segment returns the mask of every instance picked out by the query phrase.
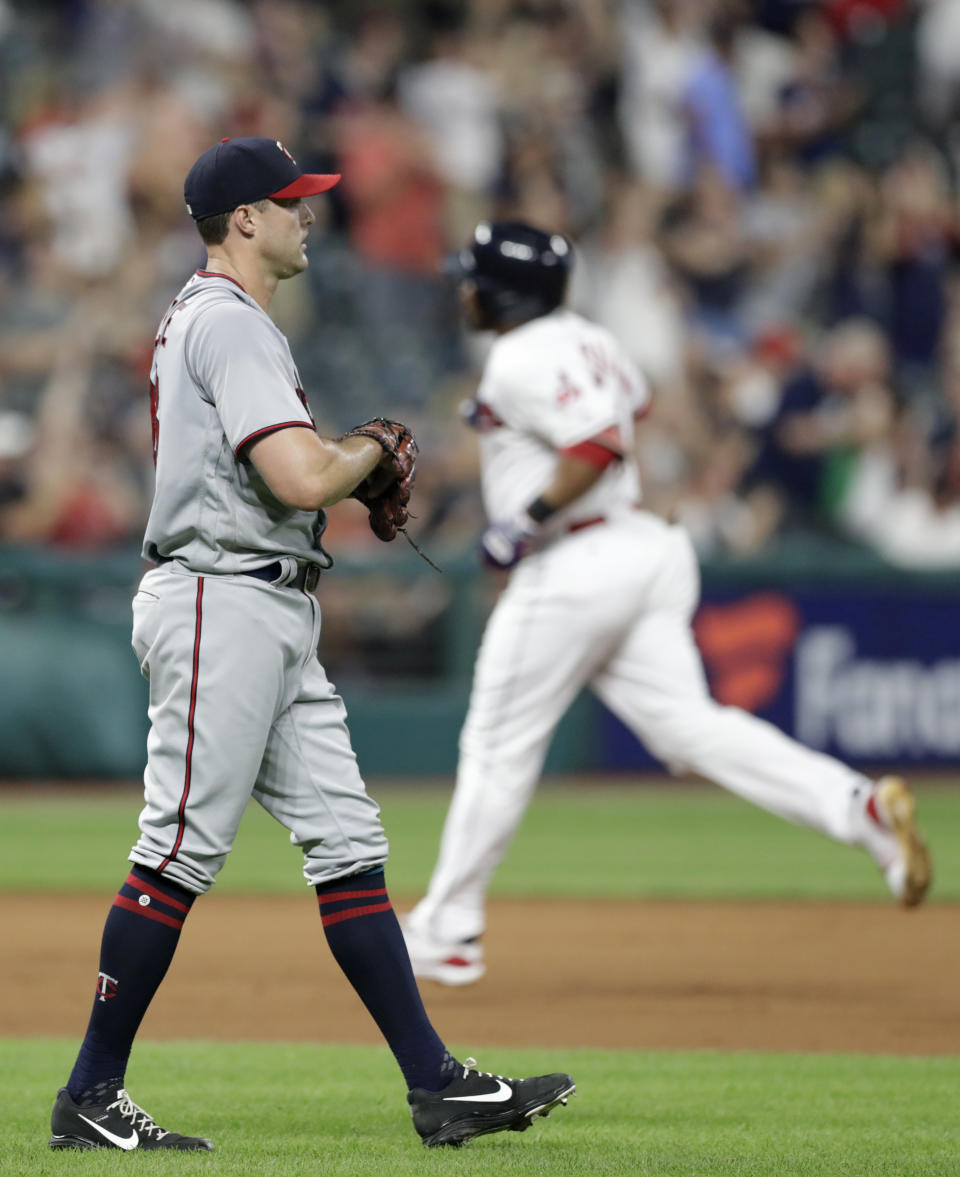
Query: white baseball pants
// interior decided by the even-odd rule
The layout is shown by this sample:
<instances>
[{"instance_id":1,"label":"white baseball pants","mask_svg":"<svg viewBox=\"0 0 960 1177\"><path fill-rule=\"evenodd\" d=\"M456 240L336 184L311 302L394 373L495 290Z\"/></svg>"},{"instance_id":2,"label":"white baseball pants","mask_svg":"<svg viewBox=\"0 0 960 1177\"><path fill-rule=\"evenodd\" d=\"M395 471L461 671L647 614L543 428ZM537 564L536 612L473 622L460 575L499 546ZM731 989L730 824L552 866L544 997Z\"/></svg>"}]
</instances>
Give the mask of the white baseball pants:
<instances>
[{"instance_id":1,"label":"white baseball pants","mask_svg":"<svg viewBox=\"0 0 960 1177\"><path fill-rule=\"evenodd\" d=\"M457 781L428 893L409 917L412 930L440 940L458 941L479 935L485 928L484 904L489 881L505 853L536 788L552 733L581 688L586 684L672 771L697 773L770 812L849 844L858 839L853 790L867 779L836 760L802 746L766 722L736 708L718 705L710 696L690 623L699 598L699 568L687 533L645 512L636 511L565 537L519 564L491 615L478 654L468 712L461 735Z\"/></svg>"}]
</instances>

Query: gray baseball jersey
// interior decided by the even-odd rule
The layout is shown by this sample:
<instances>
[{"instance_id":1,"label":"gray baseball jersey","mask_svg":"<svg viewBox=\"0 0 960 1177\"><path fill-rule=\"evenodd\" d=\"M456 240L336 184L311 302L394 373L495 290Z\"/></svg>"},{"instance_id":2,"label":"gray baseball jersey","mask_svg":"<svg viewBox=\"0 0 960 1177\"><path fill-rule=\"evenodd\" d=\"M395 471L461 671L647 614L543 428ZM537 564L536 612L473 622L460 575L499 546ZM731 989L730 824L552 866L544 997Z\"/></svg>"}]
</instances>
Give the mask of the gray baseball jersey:
<instances>
[{"instance_id":1,"label":"gray baseball jersey","mask_svg":"<svg viewBox=\"0 0 960 1177\"><path fill-rule=\"evenodd\" d=\"M244 452L250 443L281 428L315 426L286 339L263 309L232 279L199 271L184 287L166 312L156 340L151 375L151 400L157 487L146 530L143 554L149 559L172 556L196 572L235 572L252 569L283 555L311 557L315 513L293 510L277 500Z\"/></svg>"},{"instance_id":2,"label":"gray baseball jersey","mask_svg":"<svg viewBox=\"0 0 960 1177\"><path fill-rule=\"evenodd\" d=\"M251 441L283 428L314 427L286 340L259 305L229 278L200 271L172 302L156 337L150 390L158 484L142 551L160 565L145 574L134 601L133 645L150 687L148 754L140 837L130 857L198 893L209 889L230 850L245 807L252 796L290 831L291 840L303 849L305 878L313 885L382 865L388 853L378 808L366 792L349 739L344 708L317 658L321 611L314 596L272 574L275 567L296 569L295 559L325 564L314 546L315 513L291 510L276 498L245 454Z\"/></svg>"}]
</instances>

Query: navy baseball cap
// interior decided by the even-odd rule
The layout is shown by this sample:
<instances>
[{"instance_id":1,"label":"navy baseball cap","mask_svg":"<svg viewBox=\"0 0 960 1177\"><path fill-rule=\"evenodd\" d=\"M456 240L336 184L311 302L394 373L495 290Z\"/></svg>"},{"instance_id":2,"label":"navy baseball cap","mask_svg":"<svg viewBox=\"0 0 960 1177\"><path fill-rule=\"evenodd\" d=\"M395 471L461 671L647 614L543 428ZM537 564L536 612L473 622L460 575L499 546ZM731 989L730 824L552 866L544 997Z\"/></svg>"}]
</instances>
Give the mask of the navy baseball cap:
<instances>
[{"instance_id":1,"label":"navy baseball cap","mask_svg":"<svg viewBox=\"0 0 960 1177\"><path fill-rule=\"evenodd\" d=\"M184 195L188 211L194 219L198 220L230 211L242 204L248 204L267 198L291 198L315 195L329 190L341 179L339 174L304 174L292 156L279 140L259 137L247 137L223 140L208 149L196 160L185 180Z\"/></svg>"}]
</instances>

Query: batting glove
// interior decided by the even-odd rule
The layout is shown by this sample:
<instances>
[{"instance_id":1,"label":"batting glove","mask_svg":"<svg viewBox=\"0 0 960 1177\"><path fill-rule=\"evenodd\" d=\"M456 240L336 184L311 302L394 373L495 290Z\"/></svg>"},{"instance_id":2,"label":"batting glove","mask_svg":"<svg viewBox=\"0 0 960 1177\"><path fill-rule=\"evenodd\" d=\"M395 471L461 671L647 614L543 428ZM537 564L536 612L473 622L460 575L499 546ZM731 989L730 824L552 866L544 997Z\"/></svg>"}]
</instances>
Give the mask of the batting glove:
<instances>
[{"instance_id":1,"label":"batting glove","mask_svg":"<svg viewBox=\"0 0 960 1177\"><path fill-rule=\"evenodd\" d=\"M529 551L534 537L539 529L539 525L525 511L512 519L491 524L482 534L480 542L480 556L489 567L503 569L513 568Z\"/></svg>"}]
</instances>

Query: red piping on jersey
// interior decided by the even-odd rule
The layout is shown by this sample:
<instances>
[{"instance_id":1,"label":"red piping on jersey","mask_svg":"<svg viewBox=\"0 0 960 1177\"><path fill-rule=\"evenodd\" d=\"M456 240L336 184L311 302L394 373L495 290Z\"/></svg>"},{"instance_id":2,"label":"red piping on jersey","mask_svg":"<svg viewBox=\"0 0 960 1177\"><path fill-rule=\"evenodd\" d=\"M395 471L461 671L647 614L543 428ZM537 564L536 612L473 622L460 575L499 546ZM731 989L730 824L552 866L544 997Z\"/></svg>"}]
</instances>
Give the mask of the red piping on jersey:
<instances>
[{"instance_id":1,"label":"red piping on jersey","mask_svg":"<svg viewBox=\"0 0 960 1177\"><path fill-rule=\"evenodd\" d=\"M190 700L187 724L188 737L185 758L184 785L178 811L178 831L173 848L157 869L160 874L177 855L184 835L185 827L185 812L191 784L192 772L192 758L195 736L195 719L199 664L199 658L202 624L202 601L204 586L204 578L199 576L197 586L195 632Z\"/></svg>"},{"instance_id":2,"label":"red piping on jersey","mask_svg":"<svg viewBox=\"0 0 960 1177\"><path fill-rule=\"evenodd\" d=\"M481 401L475 399L467 404L466 411L462 411L464 424L481 432L489 432L504 425L503 421L490 406Z\"/></svg>"},{"instance_id":3,"label":"red piping on jersey","mask_svg":"<svg viewBox=\"0 0 960 1177\"><path fill-rule=\"evenodd\" d=\"M140 879L131 872L126 880L126 884L172 907L185 913L189 913L190 907L180 901L168 896L159 889Z\"/></svg>"},{"instance_id":4,"label":"red piping on jersey","mask_svg":"<svg viewBox=\"0 0 960 1177\"><path fill-rule=\"evenodd\" d=\"M571 522L566 529L568 533L574 533L579 531L599 524L608 522L610 516L604 515L599 515ZM632 505L632 510L644 510L641 503L636 503Z\"/></svg>"},{"instance_id":5,"label":"red piping on jersey","mask_svg":"<svg viewBox=\"0 0 960 1177\"><path fill-rule=\"evenodd\" d=\"M138 902L123 895L117 895L112 905L128 910L152 920L159 922L178 929L182 928L184 920L173 917L145 906L141 906Z\"/></svg>"},{"instance_id":6,"label":"red piping on jersey","mask_svg":"<svg viewBox=\"0 0 960 1177\"><path fill-rule=\"evenodd\" d=\"M607 521L607 517L602 515L573 522L568 525L567 530L570 534Z\"/></svg>"},{"instance_id":7,"label":"red piping on jersey","mask_svg":"<svg viewBox=\"0 0 960 1177\"><path fill-rule=\"evenodd\" d=\"M592 437L590 440L612 451L618 456L622 456L624 449L623 441L621 431L619 427L615 425L611 425Z\"/></svg>"},{"instance_id":8,"label":"red piping on jersey","mask_svg":"<svg viewBox=\"0 0 960 1177\"><path fill-rule=\"evenodd\" d=\"M300 420L293 420L275 424L256 431L242 440L235 448L234 452L237 456L243 448L251 442L269 434L288 428L295 427L303 427L315 429L311 422Z\"/></svg>"},{"instance_id":9,"label":"red piping on jersey","mask_svg":"<svg viewBox=\"0 0 960 1177\"><path fill-rule=\"evenodd\" d=\"M370 914L381 913L392 909L390 900L383 903L348 909L326 915L321 915L322 925L326 927L350 919Z\"/></svg>"},{"instance_id":10,"label":"red piping on jersey","mask_svg":"<svg viewBox=\"0 0 960 1177\"><path fill-rule=\"evenodd\" d=\"M222 278L233 283L246 294L245 288L235 279L227 275L218 272L214 272L198 269L196 272L197 275L204 278Z\"/></svg>"},{"instance_id":11,"label":"red piping on jersey","mask_svg":"<svg viewBox=\"0 0 960 1177\"><path fill-rule=\"evenodd\" d=\"M620 460L622 456L597 440L591 439L570 447L560 450L561 456L577 458L584 461L602 471L606 469L612 462Z\"/></svg>"}]
</instances>

